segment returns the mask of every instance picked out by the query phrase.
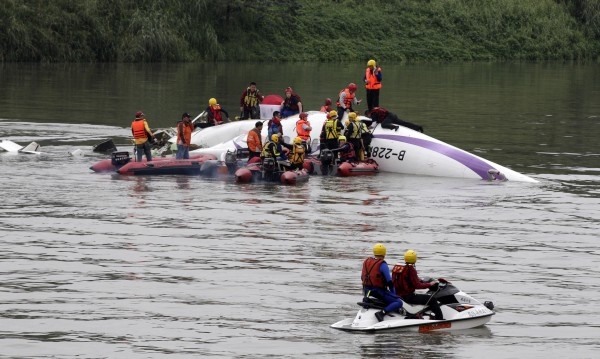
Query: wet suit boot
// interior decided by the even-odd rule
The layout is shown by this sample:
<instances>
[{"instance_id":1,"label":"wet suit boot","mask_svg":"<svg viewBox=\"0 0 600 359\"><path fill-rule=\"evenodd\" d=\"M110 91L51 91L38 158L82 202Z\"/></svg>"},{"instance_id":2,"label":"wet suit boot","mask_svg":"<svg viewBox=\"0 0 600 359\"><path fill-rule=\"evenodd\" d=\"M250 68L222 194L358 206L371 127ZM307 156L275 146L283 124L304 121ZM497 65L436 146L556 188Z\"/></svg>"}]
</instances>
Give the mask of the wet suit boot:
<instances>
[{"instance_id":1,"label":"wet suit boot","mask_svg":"<svg viewBox=\"0 0 600 359\"><path fill-rule=\"evenodd\" d=\"M384 310L382 310L377 312L376 311L375 316L379 322L380 322L384 320L385 313L386 314Z\"/></svg>"}]
</instances>

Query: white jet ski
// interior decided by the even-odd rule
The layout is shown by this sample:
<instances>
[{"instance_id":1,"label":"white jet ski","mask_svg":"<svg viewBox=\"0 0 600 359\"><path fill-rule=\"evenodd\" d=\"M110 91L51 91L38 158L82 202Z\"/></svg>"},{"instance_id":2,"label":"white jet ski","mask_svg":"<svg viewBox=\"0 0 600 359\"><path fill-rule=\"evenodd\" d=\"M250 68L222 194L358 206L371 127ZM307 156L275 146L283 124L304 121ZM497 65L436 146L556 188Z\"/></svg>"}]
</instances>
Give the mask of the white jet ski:
<instances>
[{"instance_id":1,"label":"white jet ski","mask_svg":"<svg viewBox=\"0 0 600 359\"><path fill-rule=\"evenodd\" d=\"M422 305L411 305L405 302L400 312L388 313L380 323L374 315L386 305L375 297L363 298L363 302L356 303L362 307L354 318L348 318L332 324L332 328L348 331L372 332L383 330L401 330L419 332L446 331L468 329L485 325L495 313L493 303L489 301L482 303L465 293L449 282L440 277L436 292L429 292L439 303L445 320L432 320L432 313Z\"/></svg>"}]
</instances>

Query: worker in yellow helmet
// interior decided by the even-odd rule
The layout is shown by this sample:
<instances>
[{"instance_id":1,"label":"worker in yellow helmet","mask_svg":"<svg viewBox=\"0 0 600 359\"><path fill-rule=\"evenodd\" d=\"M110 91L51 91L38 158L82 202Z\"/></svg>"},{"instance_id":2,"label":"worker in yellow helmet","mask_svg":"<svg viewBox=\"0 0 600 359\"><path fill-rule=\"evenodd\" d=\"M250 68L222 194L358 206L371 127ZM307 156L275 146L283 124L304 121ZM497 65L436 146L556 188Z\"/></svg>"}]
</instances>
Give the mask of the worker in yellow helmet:
<instances>
[{"instance_id":1,"label":"worker in yellow helmet","mask_svg":"<svg viewBox=\"0 0 600 359\"><path fill-rule=\"evenodd\" d=\"M210 105L206 109L208 123L206 127L218 125L229 122L229 115L227 111L219 105L215 98L210 98L208 104Z\"/></svg>"},{"instance_id":2,"label":"worker in yellow helmet","mask_svg":"<svg viewBox=\"0 0 600 359\"><path fill-rule=\"evenodd\" d=\"M363 264L361 277L365 299L363 299L364 303L368 301L368 297L373 296L382 300L386 303L386 307L382 310L374 314L379 322L383 321L386 314L399 310L403 306L403 302L397 297L392 282L389 267L385 260L386 248L382 243L376 243L373 248L373 256L364 260Z\"/></svg>"},{"instance_id":3,"label":"worker in yellow helmet","mask_svg":"<svg viewBox=\"0 0 600 359\"><path fill-rule=\"evenodd\" d=\"M364 81L366 90L367 105L369 113L374 107L379 107L379 96L380 90L382 86L382 72L380 67L377 67L375 60L372 59L367 62L367 67L365 71Z\"/></svg>"}]
</instances>

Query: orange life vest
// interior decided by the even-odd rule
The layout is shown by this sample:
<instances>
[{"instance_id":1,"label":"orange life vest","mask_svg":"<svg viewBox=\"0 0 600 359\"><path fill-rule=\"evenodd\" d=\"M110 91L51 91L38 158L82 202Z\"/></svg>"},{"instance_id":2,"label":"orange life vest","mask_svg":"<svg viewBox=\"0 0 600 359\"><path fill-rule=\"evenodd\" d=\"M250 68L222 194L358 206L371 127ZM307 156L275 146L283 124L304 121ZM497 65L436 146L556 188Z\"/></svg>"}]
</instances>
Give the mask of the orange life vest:
<instances>
[{"instance_id":1,"label":"orange life vest","mask_svg":"<svg viewBox=\"0 0 600 359\"><path fill-rule=\"evenodd\" d=\"M218 125L222 123L223 121L221 112L221 108L219 104L214 105L210 106L210 110L213 116L213 119L215 123L215 125Z\"/></svg>"},{"instance_id":2,"label":"orange life vest","mask_svg":"<svg viewBox=\"0 0 600 359\"><path fill-rule=\"evenodd\" d=\"M368 67L365 73L365 77L367 81L365 85L366 89L371 90L376 90L381 88L382 86L381 82L378 81L377 77L374 73L374 69L373 71L370 67ZM381 68L377 68L378 71L381 71Z\"/></svg>"},{"instance_id":3,"label":"orange life vest","mask_svg":"<svg viewBox=\"0 0 600 359\"><path fill-rule=\"evenodd\" d=\"M178 124L177 129L177 144L183 144L189 146L191 142L191 135L194 129L193 123L189 122L182 121ZM182 142L181 138L183 136L185 142Z\"/></svg>"},{"instance_id":4,"label":"orange life vest","mask_svg":"<svg viewBox=\"0 0 600 359\"><path fill-rule=\"evenodd\" d=\"M332 110L331 106L327 105L328 106L325 105L321 106L320 111L321 112L329 113Z\"/></svg>"},{"instance_id":5,"label":"orange life vest","mask_svg":"<svg viewBox=\"0 0 600 359\"><path fill-rule=\"evenodd\" d=\"M135 120L133 121L131 126L134 138L135 139L147 139L148 137L146 130L146 121L143 119L138 119L140 120Z\"/></svg>"},{"instance_id":6,"label":"orange life vest","mask_svg":"<svg viewBox=\"0 0 600 359\"><path fill-rule=\"evenodd\" d=\"M338 97L337 105L338 107L343 107L346 109L348 109L352 107L353 101L355 97L355 94L350 92L349 88L344 88L346 89L341 90ZM339 100L341 96L345 91L345 93L344 106L341 106Z\"/></svg>"},{"instance_id":7,"label":"orange life vest","mask_svg":"<svg viewBox=\"0 0 600 359\"><path fill-rule=\"evenodd\" d=\"M261 152L262 150L262 144L260 131L255 128L255 129L250 130L247 136L247 143L249 151L256 152Z\"/></svg>"},{"instance_id":8,"label":"orange life vest","mask_svg":"<svg viewBox=\"0 0 600 359\"><path fill-rule=\"evenodd\" d=\"M310 127L310 123L305 119L301 119L297 121L296 126L296 131L298 135L301 139L306 141L309 139L310 135L310 131L304 129L303 126L305 124Z\"/></svg>"},{"instance_id":9,"label":"orange life vest","mask_svg":"<svg viewBox=\"0 0 600 359\"><path fill-rule=\"evenodd\" d=\"M361 278L363 287L372 287L381 288L385 289L386 286L385 279L381 273L380 268L381 264L385 262L385 260L372 257L365 259L363 265Z\"/></svg>"}]
</instances>

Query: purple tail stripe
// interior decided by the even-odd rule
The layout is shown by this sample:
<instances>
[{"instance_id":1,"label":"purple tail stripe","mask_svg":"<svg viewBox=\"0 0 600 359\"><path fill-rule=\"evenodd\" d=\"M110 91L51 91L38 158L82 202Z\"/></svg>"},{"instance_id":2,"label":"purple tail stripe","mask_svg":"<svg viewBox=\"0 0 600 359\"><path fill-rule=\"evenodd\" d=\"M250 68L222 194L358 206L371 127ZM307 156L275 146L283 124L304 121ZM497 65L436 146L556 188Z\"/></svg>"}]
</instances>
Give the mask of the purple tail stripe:
<instances>
[{"instance_id":1,"label":"purple tail stripe","mask_svg":"<svg viewBox=\"0 0 600 359\"><path fill-rule=\"evenodd\" d=\"M412 137L393 135L375 135L374 138L377 138L406 143L421 147L441 154L457 161L473 171L483 179L488 180L488 170L495 168L478 157L469 153L442 143L438 143L426 140Z\"/></svg>"}]
</instances>

